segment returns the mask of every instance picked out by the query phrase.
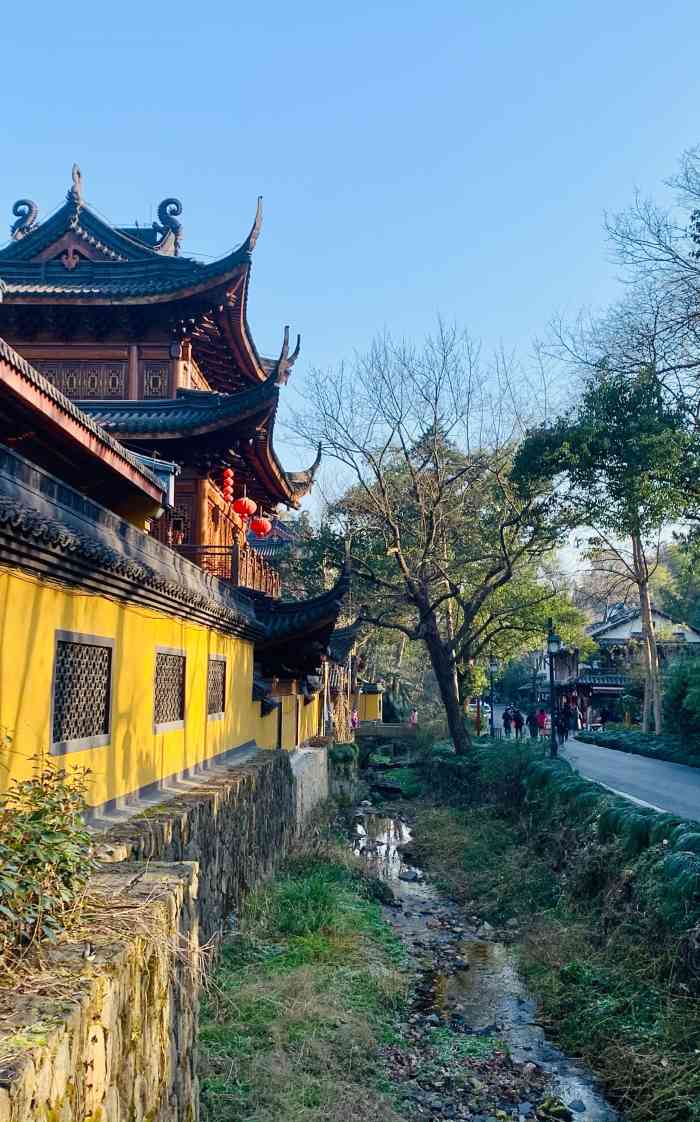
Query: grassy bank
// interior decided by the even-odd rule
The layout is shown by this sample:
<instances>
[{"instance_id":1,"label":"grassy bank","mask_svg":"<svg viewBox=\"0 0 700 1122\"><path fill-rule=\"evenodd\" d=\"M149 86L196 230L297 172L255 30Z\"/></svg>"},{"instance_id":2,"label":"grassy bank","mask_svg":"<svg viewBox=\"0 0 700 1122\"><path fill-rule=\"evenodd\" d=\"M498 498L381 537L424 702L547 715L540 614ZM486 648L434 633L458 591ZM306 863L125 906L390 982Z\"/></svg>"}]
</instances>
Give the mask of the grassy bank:
<instances>
[{"instance_id":1,"label":"grassy bank","mask_svg":"<svg viewBox=\"0 0 700 1122\"><path fill-rule=\"evenodd\" d=\"M361 876L341 851L328 850L290 860L279 877L247 898L239 932L226 941L210 984L203 1011L200 1040L203 1122L343 1122L354 1122L361 1116L399 1122L378 1071L376 1048L393 1040L395 1017L405 1001L405 981L398 969L404 959L402 947L382 918L377 897L382 886Z\"/></svg>"},{"instance_id":2,"label":"grassy bank","mask_svg":"<svg viewBox=\"0 0 700 1122\"><path fill-rule=\"evenodd\" d=\"M475 780L472 791L481 792L481 805L460 806L418 806L416 828L417 856L469 910L494 924L517 930L522 967L539 1001L548 1033L570 1054L579 1056L603 1077L611 1097L624 1109L628 1122L700 1122L700 877L694 848L700 837L671 816L646 815L575 776L562 764L539 763L523 778L518 774L519 799L483 799L484 793L513 789L507 777ZM486 773L497 771L500 765L492 755L484 765ZM448 786L453 791L458 777L450 773ZM478 762L471 762L472 777L481 770Z\"/></svg>"},{"instance_id":3,"label":"grassy bank","mask_svg":"<svg viewBox=\"0 0 700 1122\"><path fill-rule=\"evenodd\" d=\"M652 733L644 733L638 730L622 728L613 728L602 731L589 732L585 731L577 732L577 738L583 742L664 761L679 763L694 767L700 768L700 744L682 737L671 734L662 734L658 736Z\"/></svg>"}]
</instances>

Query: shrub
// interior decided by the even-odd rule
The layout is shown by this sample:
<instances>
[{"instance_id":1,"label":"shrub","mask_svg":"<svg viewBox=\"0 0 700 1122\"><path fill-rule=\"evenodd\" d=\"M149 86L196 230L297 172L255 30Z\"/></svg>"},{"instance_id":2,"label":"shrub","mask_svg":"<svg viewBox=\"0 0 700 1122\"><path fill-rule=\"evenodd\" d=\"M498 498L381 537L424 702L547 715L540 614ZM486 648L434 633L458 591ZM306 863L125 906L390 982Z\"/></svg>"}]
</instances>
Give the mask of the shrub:
<instances>
[{"instance_id":1,"label":"shrub","mask_svg":"<svg viewBox=\"0 0 700 1122\"><path fill-rule=\"evenodd\" d=\"M487 736L474 739L474 748L469 755L461 757L455 756L451 741L442 741L435 745L425 765L425 772L430 791L448 802L471 805L477 802L498 802L514 808L521 804L525 791L525 777L533 758L533 750L528 742L493 740Z\"/></svg>"},{"instance_id":2,"label":"shrub","mask_svg":"<svg viewBox=\"0 0 700 1122\"><path fill-rule=\"evenodd\" d=\"M70 772L43 763L32 779L13 782L11 788L0 800L0 951L4 953L38 939L54 940L75 914L94 865L91 855L91 840L83 821L87 772L83 770Z\"/></svg>"},{"instance_id":3,"label":"shrub","mask_svg":"<svg viewBox=\"0 0 700 1122\"><path fill-rule=\"evenodd\" d=\"M353 742L348 743L337 743L333 744L329 751L328 755L331 766L338 774L347 778L351 777L358 759L358 748Z\"/></svg>"}]
</instances>

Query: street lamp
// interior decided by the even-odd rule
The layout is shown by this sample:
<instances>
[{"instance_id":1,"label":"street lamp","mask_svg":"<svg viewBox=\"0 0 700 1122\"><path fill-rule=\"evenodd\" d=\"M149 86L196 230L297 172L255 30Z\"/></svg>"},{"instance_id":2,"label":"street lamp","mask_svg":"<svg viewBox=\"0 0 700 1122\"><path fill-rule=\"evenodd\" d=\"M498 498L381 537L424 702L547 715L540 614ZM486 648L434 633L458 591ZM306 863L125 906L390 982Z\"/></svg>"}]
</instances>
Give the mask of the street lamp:
<instances>
[{"instance_id":1,"label":"street lamp","mask_svg":"<svg viewBox=\"0 0 700 1122\"><path fill-rule=\"evenodd\" d=\"M554 670L554 659L561 649L562 641L553 629L553 621L550 617L548 624L547 648L549 659L550 701L550 719L551 723L550 734L550 754L552 758L557 758L558 749L555 719L556 702L555 697Z\"/></svg>"},{"instance_id":2,"label":"street lamp","mask_svg":"<svg viewBox=\"0 0 700 1122\"><path fill-rule=\"evenodd\" d=\"M494 706L494 673L498 665L498 660L492 653L489 657L490 689L490 716L489 720L490 730L490 737L495 739Z\"/></svg>"}]
</instances>

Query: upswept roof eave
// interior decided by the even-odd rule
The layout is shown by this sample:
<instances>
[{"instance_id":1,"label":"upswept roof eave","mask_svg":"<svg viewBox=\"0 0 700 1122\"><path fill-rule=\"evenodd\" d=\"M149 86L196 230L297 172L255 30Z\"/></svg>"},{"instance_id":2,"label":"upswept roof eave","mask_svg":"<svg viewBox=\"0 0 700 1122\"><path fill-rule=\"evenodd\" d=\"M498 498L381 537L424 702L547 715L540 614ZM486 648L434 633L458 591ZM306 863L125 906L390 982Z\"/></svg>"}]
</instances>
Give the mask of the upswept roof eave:
<instances>
[{"instance_id":1,"label":"upswept roof eave","mask_svg":"<svg viewBox=\"0 0 700 1122\"><path fill-rule=\"evenodd\" d=\"M12 276L12 269L6 267L4 273L6 288L4 300L8 304L41 304L54 305L88 304L96 306L129 305L147 305L173 303L225 288L239 277L242 269L250 265L247 257L236 251L227 257L205 266L187 258L159 258L160 261L177 261L181 276L163 276L145 277L140 281L131 279L127 282L117 274L109 287L83 279L83 283L77 283L80 279L80 272L59 277L57 281L45 280L18 280ZM189 277L183 276L181 266L190 262L198 271Z\"/></svg>"},{"instance_id":2,"label":"upswept roof eave","mask_svg":"<svg viewBox=\"0 0 700 1122\"><path fill-rule=\"evenodd\" d=\"M351 580L350 563L346 562L335 584L331 589L317 597L303 601L284 602L260 595L256 597L256 616L266 629L265 641L261 641L261 646L271 646L286 642L296 637L312 639L315 632L322 632L330 626L334 628L342 610L343 602L350 588Z\"/></svg>"},{"instance_id":3,"label":"upswept roof eave","mask_svg":"<svg viewBox=\"0 0 700 1122\"><path fill-rule=\"evenodd\" d=\"M279 388L272 378L268 381L231 395L202 391L186 391L174 399L145 401L135 400L100 402L82 401L80 406L109 431L118 432L121 440L164 440L185 439L227 430L250 418L270 416L277 407ZM143 428L150 416L162 421L159 427ZM179 420L172 428L162 427L179 414ZM126 423L126 416L132 416L131 427ZM134 419L143 421L135 428ZM189 409L190 417L185 417Z\"/></svg>"}]
</instances>

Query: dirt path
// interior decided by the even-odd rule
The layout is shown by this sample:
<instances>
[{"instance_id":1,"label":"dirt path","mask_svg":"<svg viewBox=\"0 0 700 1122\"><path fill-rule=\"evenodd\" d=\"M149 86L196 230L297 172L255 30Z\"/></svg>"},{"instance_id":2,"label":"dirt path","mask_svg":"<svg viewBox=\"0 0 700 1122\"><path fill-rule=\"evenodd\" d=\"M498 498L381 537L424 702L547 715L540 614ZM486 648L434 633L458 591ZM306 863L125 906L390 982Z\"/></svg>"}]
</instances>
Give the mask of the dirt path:
<instances>
[{"instance_id":1,"label":"dirt path","mask_svg":"<svg viewBox=\"0 0 700 1122\"><path fill-rule=\"evenodd\" d=\"M401 1044L384 1048L388 1074L404 1099L407 1118L478 1122L579 1119L583 1122L609 1122L620 1117L604 1100L588 1072L548 1043L536 1019L536 1008L518 974L512 951L493 929L440 894L423 872L410 865L411 832L409 823L399 815L385 816L366 803L357 808L354 822L353 847L373 872L391 885L396 904L386 908L387 918L404 943L415 979L414 1000Z\"/></svg>"}]
</instances>

